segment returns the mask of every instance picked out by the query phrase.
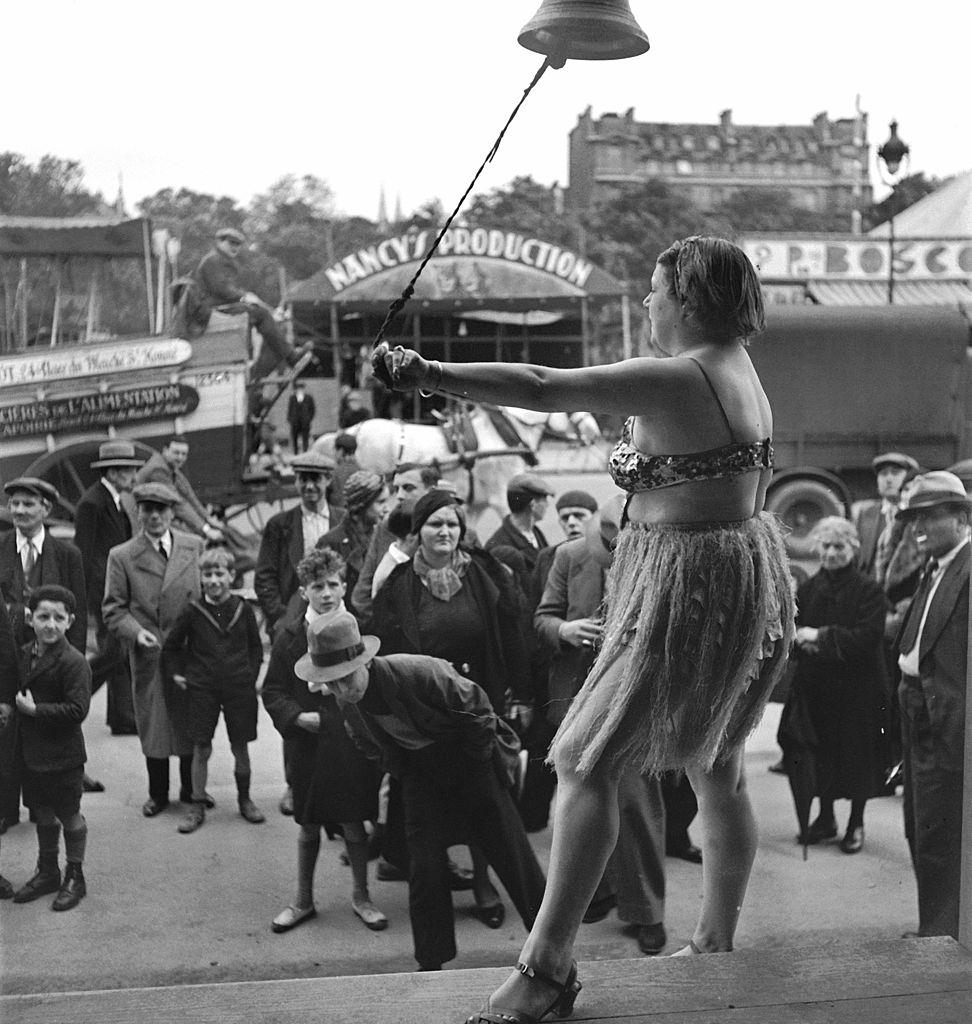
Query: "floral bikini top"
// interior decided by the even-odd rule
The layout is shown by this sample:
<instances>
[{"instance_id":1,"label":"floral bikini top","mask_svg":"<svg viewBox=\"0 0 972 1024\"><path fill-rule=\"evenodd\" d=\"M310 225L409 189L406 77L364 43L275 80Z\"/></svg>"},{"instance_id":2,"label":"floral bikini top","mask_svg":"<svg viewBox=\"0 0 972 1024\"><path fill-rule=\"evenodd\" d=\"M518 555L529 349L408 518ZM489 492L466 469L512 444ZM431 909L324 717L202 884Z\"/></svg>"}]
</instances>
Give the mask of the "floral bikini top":
<instances>
[{"instance_id":1,"label":"floral bikini top","mask_svg":"<svg viewBox=\"0 0 972 1024\"><path fill-rule=\"evenodd\" d=\"M630 494L672 486L693 481L723 478L773 467L774 453L770 437L754 442L732 442L716 448L698 452L670 455L649 455L642 452L632 444L633 415L627 419L620 439L609 457L608 469L616 485ZM733 430L719 396L702 366L694 359L710 388L731 436Z\"/></svg>"}]
</instances>

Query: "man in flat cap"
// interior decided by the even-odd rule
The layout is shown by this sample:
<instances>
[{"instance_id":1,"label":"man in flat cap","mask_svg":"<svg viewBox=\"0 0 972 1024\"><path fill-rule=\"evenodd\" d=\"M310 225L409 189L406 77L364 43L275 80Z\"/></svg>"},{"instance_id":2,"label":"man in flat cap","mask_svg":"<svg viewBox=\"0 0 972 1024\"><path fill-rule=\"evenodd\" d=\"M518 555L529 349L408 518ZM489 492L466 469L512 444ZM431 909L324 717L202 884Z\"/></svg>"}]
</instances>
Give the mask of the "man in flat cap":
<instances>
[{"instance_id":1,"label":"man in flat cap","mask_svg":"<svg viewBox=\"0 0 972 1024\"><path fill-rule=\"evenodd\" d=\"M852 513L852 518L861 542L859 557L861 571L869 575L876 576L876 563L880 539L884 533L889 539L899 504L901 489L906 479L918 472L919 466L915 459L903 453L891 451L880 454L871 461L876 478L878 498L855 503Z\"/></svg>"},{"instance_id":2,"label":"man in flat cap","mask_svg":"<svg viewBox=\"0 0 972 1024\"><path fill-rule=\"evenodd\" d=\"M971 501L958 477L944 470L915 477L897 514L913 524L917 542L927 561L897 641L901 678L898 693L903 728L905 828L917 881L920 936L958 935L962 839L962 816L968 644Z\"/></svg>"},{"instance_id":3,"label":"man in flat cap","mask_svg":"<svg viewBox=\"0 0 972 1024\"><path fill-rule=\"evenodd\" d=\"M548 546L548 541L538 526L547 513L548 503L554 492L546 482L534 474L525 473L514 476L507 485L507 502L510 512L503 519L500 526L486 542L485 549L490 550L498 546L511 546L522 553L529 573L534 573L539 551Z\"/></svg>"},{"instance_id":4,"label":"man in flat cap","mask_svg":"<svg viewBox=\"0 0 972 1024\"><path fill-rule=\"evenodd\" d=\"M100 471L100 479L84 492L75 510L75 543L81 552L87 589L87 610L94 625L98 652L90 661L93 695L103 684L108 683L107 723L113 735L132 735L136 733L128 660L118 640L107 630L102 613L108 555L112 548L132 538L135 522L135 508L131 494L137 471L146 461L137 455L133 443L123 440L109 440L100 445L97 459L89 464Z\"/></svg>"},{"instance_id":5,"label":"man in flat cap","mask_svg":"<svg viewBox=\"0 0 972 1024\"><path fill-rule=\"evenodd\" d=\"M154 817L169 805L169 758L176 755L180 760L180 801L187 804L192 800L192 744L185 727L185 694L162 676L160 659L162 646L175 621L190 601L200 599L199 556L204 547L201 538L172 529L173 511L180 497L166 484L151 482L135 486L133 493L137 507L139 530L131 539L109 551L103 613L106 626L124 646L130 661L136 724L147 768L149 797L141 809L145 817Z\"/></svg>"},{"instance_id":6,"label":"man in flat cap","mask_svg":"<svg viewBox=\"0 0 972 1024\"><path fill-rule=\"evenodd\" d=\"M19 477L3 485L14 529L0 534L0 591L7 609L18 649L33 639L33 633L24 616L31 590L45 584L57 584L71 591L79 608L85 607L86 589L81 553L72 542L54 537L44 523L60 500L57 490L47 481L33 477ZM19 777L10 760L12 754L13 730L6 730L0 737L0 816L8 826L19 821ZM84 616L77 616L67 633L69 643L84 655L86 649L87 625ZM103 791L101 783L86 777L86 791Z\"/></svg>"},{"instance_id":7,"label":"man in flat cap","mask_svg":"<svg viewBox=\"0 0 972 1024\"><path fill-rule=\"evenodd\" d=\"M197 268L194 277L211 306L227 313L247 313L251 327L256 328L264 341L259 356L251 371L251 384L269 375L280 363L286 361L289 366L294 366L304 353L292 346L276 322L272 309L261 299L242 285L242 272L238 259L246 240L241 232L231 227L224 227L217 230L214 247L203 258Z\"/></svg>"}]
</instances>

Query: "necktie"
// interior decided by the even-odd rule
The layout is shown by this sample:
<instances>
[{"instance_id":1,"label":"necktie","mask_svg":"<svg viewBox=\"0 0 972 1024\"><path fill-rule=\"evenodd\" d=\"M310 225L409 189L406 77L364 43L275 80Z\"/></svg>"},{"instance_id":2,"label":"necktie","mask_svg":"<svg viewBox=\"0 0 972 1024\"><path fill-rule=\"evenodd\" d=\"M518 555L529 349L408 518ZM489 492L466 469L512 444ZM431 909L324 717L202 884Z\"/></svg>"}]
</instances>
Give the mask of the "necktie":
<instances>
[{"instance_id":1,"label":"necktie","mask_svg":"<svg viewBox=\"0 0 972 1024\"><path fill-rule=\"evenodd\" d=\"M32 540L28 540L24 562L24 574L25 578L28 583L36 565L37 557L37 553Z\"/></svg>"},{"instance_id":2,"label":"necktie","mask_svg":"<svg viewBox=\"0 0 972 1024\"><path fill-rule=\"evenodd\" d=\"M168 555L165 548L163 540L160 539L158 542L158 549L164 561L168 561Z\"/></svg>"},{"instance_id":3,"label":"necktie","mask_svg":"<svg viewBox=\"0 0 972 1024\"><path fill-rule=\"evenodd\" d=\"M907 654L914 649L925 608L938 565L937 559L931 558L927 564L920 580L909 610L907 620L899 641L898 648L902 654Z\"/></svg>"}]
</instances>

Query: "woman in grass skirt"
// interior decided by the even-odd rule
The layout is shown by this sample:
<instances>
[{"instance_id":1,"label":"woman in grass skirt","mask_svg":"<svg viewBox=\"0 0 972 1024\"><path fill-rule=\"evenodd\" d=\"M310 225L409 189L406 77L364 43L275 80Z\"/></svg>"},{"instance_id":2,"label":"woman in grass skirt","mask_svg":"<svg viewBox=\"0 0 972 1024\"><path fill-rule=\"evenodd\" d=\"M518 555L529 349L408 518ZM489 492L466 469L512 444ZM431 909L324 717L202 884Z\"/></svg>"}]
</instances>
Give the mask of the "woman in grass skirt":
<instances>
[{"instance_id":1,"label":"woman in grass skirt","mask_svg":"<svg viewBox=\"0 0 972 1024\"><path fill-rule=\"evenodd\" d=\"M703 830L703 899L700 917L684 954L730 951L755 852L757 833L743 773L743 740L758 721L784 666L793 635L793 603L779 522L762 509L773 465L771 409L746 350L746 339L763 328L763 305L757 274L742 250L723 239L692 237L670 247L657 259L646 304L656 356L578 370L502 363L442 364L384 344L375 352L376 373L397 388L418 387L475 400L548 411L581 409L631 413L608 464L612 477L629 496L608 582L603 641L597 659L551 745L550 756L558 775L557 806L545 899L515 971L469 1022L530 1022L569 1015L580 987L571 953L577 929L616 841L618 772L628 763L649 774L684 768L697 795Z\"/></svg>"}]
</instances>

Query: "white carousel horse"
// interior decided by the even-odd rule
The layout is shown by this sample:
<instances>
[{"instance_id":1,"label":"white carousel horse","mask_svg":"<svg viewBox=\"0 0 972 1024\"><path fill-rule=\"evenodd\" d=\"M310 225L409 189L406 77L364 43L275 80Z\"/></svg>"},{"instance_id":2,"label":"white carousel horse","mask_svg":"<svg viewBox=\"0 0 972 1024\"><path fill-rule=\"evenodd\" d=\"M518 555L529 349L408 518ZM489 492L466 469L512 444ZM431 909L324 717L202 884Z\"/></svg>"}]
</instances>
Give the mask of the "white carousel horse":
<instances>
[{"instance_id":1,"label":"white carousel horse","mask_svg":"<svg viewBox=\"0 0 972 1024\"><path fill-rule=\"evenodd\" d=\"M465 408L472 435L461 452L449 444L449 435L463 437L454 427L409 423L405 421L372 418L348 428L347 432L355 436L358 444L356 458L362 468L387 475L401 462L429 463L435 459L442 468L442 476L453 483L469 506L470 517L473 523L486 508L492 508L501 516L506 515L506 485L510 478L536 464L536 453L546 433L590 447L602 437L596 419L589 413L545 413L508 407L488 407L469 403ZM317 439L312 449L334 457L334 434L327 434Z\"/></svg>"}]
</instances>

